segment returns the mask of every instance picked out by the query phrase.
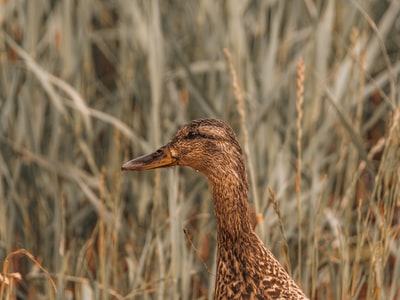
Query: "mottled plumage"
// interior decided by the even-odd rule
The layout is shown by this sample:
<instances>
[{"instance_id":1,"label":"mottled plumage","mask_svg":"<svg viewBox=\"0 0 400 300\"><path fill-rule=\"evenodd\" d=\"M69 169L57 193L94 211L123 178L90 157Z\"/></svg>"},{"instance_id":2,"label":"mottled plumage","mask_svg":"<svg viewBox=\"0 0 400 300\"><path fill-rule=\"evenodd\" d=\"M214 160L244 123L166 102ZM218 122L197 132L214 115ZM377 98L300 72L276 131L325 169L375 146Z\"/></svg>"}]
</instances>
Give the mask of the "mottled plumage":
<instances>
[{"instance_id":1,"label":"mottled plumage","mask_svg":"<svg viewBox=\"0 0 400 300\"><path fill-rule=\"evenodd\" d=\"M217 263L215 293L215 299L308 299L287 273L274 256L264 245L254 232L251 225L247 206L248 196L248 185L244 159L241 148L231 127L218 119L199 119L189 123L177 132L170 142L153 153L132 160L122 165L122 170L134 170L138 171L178 165L191 167L206 175L213 192L214 205L218 228L217 237Z\"/></svg>"}]
</instances>

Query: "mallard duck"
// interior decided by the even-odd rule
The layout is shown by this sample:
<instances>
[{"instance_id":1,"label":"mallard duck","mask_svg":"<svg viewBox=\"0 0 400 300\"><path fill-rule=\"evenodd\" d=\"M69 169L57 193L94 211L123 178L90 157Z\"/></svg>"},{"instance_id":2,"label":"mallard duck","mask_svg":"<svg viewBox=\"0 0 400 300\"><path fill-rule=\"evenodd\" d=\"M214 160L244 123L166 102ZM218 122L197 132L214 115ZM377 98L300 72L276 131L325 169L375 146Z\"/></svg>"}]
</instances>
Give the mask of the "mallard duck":
<instances>
[{"instance_id":1,"label":"mallard duck","mask_svg":"<svg viewBox=\"0 0 400 300\"><path fill-rule=\"evenodd\" d=\"M265 246L255 233L251 225L248 209L248 184L244 158L240 145L232 128L221 120L206 118L192 121L181 128L169 142L154 152L134 159L124 163L121 170L137 171L174 166L188 166L206 175L212 190L217 227L217 256L216 279L214 299L308 299L271 252Z\"/></svg>"}]
</instances>

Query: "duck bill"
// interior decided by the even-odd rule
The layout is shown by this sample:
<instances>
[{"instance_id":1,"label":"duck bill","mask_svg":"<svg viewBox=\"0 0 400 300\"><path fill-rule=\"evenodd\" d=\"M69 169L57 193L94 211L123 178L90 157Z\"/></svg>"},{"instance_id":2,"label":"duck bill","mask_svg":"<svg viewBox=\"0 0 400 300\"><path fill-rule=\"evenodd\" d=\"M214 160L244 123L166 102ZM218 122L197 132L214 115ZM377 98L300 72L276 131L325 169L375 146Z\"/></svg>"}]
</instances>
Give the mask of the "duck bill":
<instances>
[{"instance_id":1,"label":"duck bill","mask_svg":"<svg viewBox=\"0 0 400 300\"><path fill-rule=\"evenodd\" d=\"M154 152L150 154L138 157L127 162L121 167L121 170L126 171L142 171L152 169L167 167L174 166L178 164L176 158L172 157L170 150L167 146L163 146Z\"/></svg>"}]
</instances>

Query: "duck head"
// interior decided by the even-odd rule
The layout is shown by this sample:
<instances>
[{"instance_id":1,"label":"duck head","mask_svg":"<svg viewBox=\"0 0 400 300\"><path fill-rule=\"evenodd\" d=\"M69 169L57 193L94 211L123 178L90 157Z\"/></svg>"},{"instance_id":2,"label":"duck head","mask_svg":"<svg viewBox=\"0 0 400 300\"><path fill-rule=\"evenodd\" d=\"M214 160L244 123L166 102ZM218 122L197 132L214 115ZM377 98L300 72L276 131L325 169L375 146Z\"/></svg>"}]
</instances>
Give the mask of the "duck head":
<instances>
[{"instance_id":1,"label":"duck head","mask_svg":"<svg viewBox=\"0 0 400 300\"><path fill-rule=\"evenodd\" d=\"M213 175L218 176L226 174L235 169L241 173L245 172L244 162L241 148L238 142L235 134L231 127L222 121L211 118L194 120L183 126L168 143L154 152L134 159L127 162L122 166L122 170L133 171L140 171L158 168L177 166L188 166L203 173L209 177Z\"/></svg>"}]
</instances>

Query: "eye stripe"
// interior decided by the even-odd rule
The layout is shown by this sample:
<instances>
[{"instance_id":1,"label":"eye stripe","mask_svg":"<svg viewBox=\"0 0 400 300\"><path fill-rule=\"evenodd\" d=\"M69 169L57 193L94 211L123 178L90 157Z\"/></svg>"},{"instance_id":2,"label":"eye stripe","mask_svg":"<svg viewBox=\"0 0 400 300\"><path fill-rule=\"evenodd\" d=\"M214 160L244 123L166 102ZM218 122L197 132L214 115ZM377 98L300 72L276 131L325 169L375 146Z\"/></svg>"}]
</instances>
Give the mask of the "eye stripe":
<instances>
[{"instance_id":1,"label":"eye stripe","mask_svg":"<svg viewBox=\"0 0 400 300\"><path fill-rule=\"evenodd\" d=\"M191 131L184 137L187 139L201 138L210 139L214 139L212 140L216 139L215 137L200 133L201 132L195 131Z\"/></svg>"}]
</instances>

